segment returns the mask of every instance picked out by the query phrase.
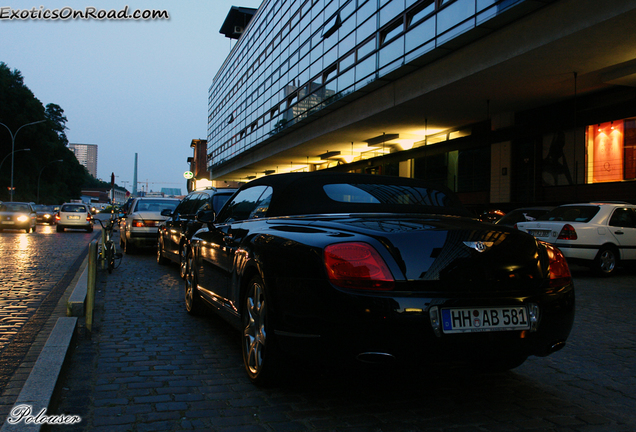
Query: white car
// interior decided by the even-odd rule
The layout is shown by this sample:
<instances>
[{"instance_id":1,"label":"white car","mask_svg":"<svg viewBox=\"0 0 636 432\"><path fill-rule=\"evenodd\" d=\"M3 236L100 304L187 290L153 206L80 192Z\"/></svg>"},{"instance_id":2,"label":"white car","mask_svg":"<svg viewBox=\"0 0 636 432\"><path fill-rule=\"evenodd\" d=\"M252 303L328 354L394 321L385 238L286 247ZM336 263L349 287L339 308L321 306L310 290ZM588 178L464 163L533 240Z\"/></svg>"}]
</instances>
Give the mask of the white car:
<instances>
[{"instance_id":1,"label":"white car","mask_svg":"<svg viewBox=\"0 0 636 432\"><path fill-rule=\"evenodd\" d=\"M120 221L120 244L125 253L133 253L137 248L148 247L156 247L157 243L158 227L162 223L168 218L160 213L166 209L174 210L181 200L170 198L150 198L142 197L134 199L123 218Z\"/></svg>"},{"instance_id":2,"label":"white car","mask_svg":"<svg viewBox=\"0 0 636 432\"><path fill-rule=\"evenodd\" d=\"M90 233L93 231L94 221L89 208L86 204L80 203L63 203L55 217L57 225L56 232L63 232L66 228L74 229L83 229Z\"/></svg>"},{"instance_id":3,"label":"white car","mask_svg":"<svg viewBox=\"0 0 636 432\"><path fill-rule=\"evenodd\" d=\"M517 224L517 228L534 236L540 240L552 243L560 249L568 261L585 265L590 267L599 274L607 276L613 273L621 261L636 260L636 205L624 203L585 203L559 206L548 213L531 222L521 222Z\"/></svg>"}]
</instances>

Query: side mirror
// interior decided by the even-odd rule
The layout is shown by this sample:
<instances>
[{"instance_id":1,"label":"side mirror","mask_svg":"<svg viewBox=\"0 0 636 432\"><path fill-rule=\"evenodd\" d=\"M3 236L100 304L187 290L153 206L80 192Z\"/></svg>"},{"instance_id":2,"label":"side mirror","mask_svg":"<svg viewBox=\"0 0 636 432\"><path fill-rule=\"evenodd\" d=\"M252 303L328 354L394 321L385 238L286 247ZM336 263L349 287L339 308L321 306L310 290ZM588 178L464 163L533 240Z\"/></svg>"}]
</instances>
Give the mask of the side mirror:
<instances>
[{"instance_id":1,"label":"side mirror","mask_svg":"<svg viewBox=\"0 0 636 432\"><path fill-rule=\"evenodd\" d=\"M172 215L173 214L171 209L163 209L160 214L163 216L168 216L168 217Z\"/></svg>"},{"instance_id":2,"label":"side mirror","mask_svg":"<svg viewBox=\"0 0 636 432\"><path fill-rule=\"evenodd\" d=\"M216 218L216 213L212 210L205 210L198 212L196 216L196 220L203 223L210 224L214 223Z\"/></svg>"}]
</instances>

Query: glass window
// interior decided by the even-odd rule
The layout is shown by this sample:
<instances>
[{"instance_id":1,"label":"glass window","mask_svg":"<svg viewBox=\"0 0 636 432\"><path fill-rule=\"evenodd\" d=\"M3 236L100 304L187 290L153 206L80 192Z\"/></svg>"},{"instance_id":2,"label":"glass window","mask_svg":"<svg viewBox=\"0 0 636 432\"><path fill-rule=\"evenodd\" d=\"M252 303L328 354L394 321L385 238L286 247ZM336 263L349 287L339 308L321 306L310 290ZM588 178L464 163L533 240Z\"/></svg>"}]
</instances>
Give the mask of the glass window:
<instances>
[{"instance_id":1,"label":"glass window","mask_svg":"<svg viewBox=\"0 0 636 432\"><path fill-rule=\"evenodd\" d=\"M611 226L627 228L632 228L636 227L636 214L632 208L617 208L612 215L609 224Z\"/></svg>"},{"instance_id":2,"label":"glass window","mask_svg":"<svg viewBox=\"0 0 636 432\"><path fill-rule=\"evenodd\" d=\"M457 25L475 14L475 0L458 0L441 10L437 15L438 27L439 32L442 33Z\"/></svg>"},{"instance_id":3,"label":"glass window","mask_svg":"<svg viewBox=\"0 0 636 432\"><path fill-rule=\"evenodd\" d=\"M358 23L361 23L372 16L377 10L377 4L376 0L368 0L365 4L360 6L357 11L356 15ZM362 1L359 2L362 3Z\"/></svg>"},{"instance_id":4,"label":"glass window","mask_svg":"<svg viewBox=\"0 0 636 432\"><path fill-rule=\"evenodd\" d=\"M358 60L362 59L375 50L376 46L375 45L375 38L372 38L364 44L358 48L357 55Z\"/></svg>"},{"instance_id":5,"label":"glass window","mask_svg":"<svg viewBox=\"0 0 636 432\"><path fill-rule=\"evenodd\" d=\"M377 24L375 15L361 25L356 29L356 39L358 42L366 39L375 33L377 29Z\"/></svg>"},{"instance_id":6,"label":"glass window","mask_svg":"<svg viewBox=\"0 0 636 432\"><path fill-rule=\"evenodd\" d=\"M389 42L403 31L403 24L402 19L381 32L381 44L382 46L385 42Z\"/></svg>"},{"instance_id":7,"label":"glass window","mask_svg":"<svg viewBox=\"0 0 636 432\"><path fill-rule=\"evenodd\" d=\"M376 57L377 56L373 55L368 58L362 62L358 64L355 68L356 72L356 76L355 78L356 82L359 82L365 78L369 75L375 72L376 68Z\"/></svg>"},{"instance_id":8,"label":"glass window","mask_svg":"<svg viewBox=\"0 0 636 432\"><path fill-rule=\"evenodd\" d=\"M272 192L272 188L268 186L260 185L244 189L240 192L229 202L225 205L220 213L218 219L219 223L230 223L258 217L262 217L266 214Z\"/></svg>"},{"instance_id":9,"label":"glass window","mask_svg":"<svg viewBox=\"0 0 636 432\"><path fill-rule=\"evenodd\" d=\"M329 198L337 202L377 204L402 205L441 206L448 205L446 194L438 190L422 187L402 185L380 184L328 184L323 186L323 189Z\"/></svg>"},{"instance_id":10,"label":"glass window","mask_svg":"<svg viewBox=\"0 0 636 432\"><path fill-rule=\"evenodd\" d=\"M404 12L405 8L404 4L404 0L392 0L380 10L380 16L379 14L380 24L379 22L380 27L384 26L396 17Z\"/></svg>"},{"instance_id":11,"label":"glass window","mask_svg":"<svg viewBox=\"0 0 636 432\"><path fill-rule=\"evenodd\" d=\"M352 52L352 53L345 57L340 61L340 70L341 72L345 70L354 64L355 60L355 53Z\"/></svg>"},{"instance_id":12,"label":"glass window","mask_svg":"<svg viewBox=\"0 0 636 432\"><path fill-rule=\"evenodd\" d=\"M594 205L585 205L581 206L569 205L558 207L543 215L537 218L537 220L550 221L581 222L588 222L597 214L601 207Z\"/></svg>"},{"instance_id":13,"label":"glass window","mask_svg":"<svg viewBox=\"0 0 636 432\"><path fill-rule=\"evenodd\" d=\"M434 16L411 29L405 34L405 51L409 52L435 38L436 31L435 26L435 18Z\"/></svg>"},{"instance_id":14,"label":"glass window","mask_svg":"<svg viewBox=\"0 0 636 432\"><path fill-rule=\"evenodd\" d=\"M404 37L400 37L393 42L386 46L381 49L379 53L379 67L381 68L385 66L404 55Z\"/></svg>"}]
</instances>

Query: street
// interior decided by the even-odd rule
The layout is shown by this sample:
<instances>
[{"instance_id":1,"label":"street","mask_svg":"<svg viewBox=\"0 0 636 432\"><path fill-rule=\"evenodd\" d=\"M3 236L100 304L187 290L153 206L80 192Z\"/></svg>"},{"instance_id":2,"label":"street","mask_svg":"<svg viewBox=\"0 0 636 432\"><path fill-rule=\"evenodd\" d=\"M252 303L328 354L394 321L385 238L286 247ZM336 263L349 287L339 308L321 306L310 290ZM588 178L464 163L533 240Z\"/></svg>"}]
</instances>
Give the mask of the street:
<instances>
[{"instance_id":1,"label":"street","mask_svg":"<svg viewBox=\"0 0 636 432\"><path fill-rule=\"evenodd\" d=\"M532 358L512 372L480 375L457 369L438 370L423 365L418 369L323 367L299 361L281 386L265 389L251 386L243 370L238 332L212 314L201 317L188 316L183 305L183 284L176 265L158 266L152 251L124 256L120 267L111 274L98 272L94 331L91 338L81 327L53 413L65 413L81 416L81 424L50 427L55 431L231 430L250 431L306 430L313 431L347 430L366 431L498 431L502 430L593 431L632 431L636 429L636 375L634 321L631 309L636 299L635 272L628 269L609 279L596 278L586 268L572 267L577 291L577 314L574 328L565 349L545 358ZM47 226L39 226L36 234L4 232L0 236L0 275L13 283L2 285L2 356L22 333L29 316L35 317L48 293L66 276L94 234L77 231L57 234Z\"/></svg>"},{"instance_id":2,"label":"street","mask_svg":"<svg viewBox=\"0 0 636 432\"><path fill-rule=\"evenodd\" d=\"M22 230L0 232L0 395L8 379L22 361L32 342L70 281L75 275L85 255L88 243L96 234L83 231L68 231L64 233L56 233L55 226L38 225L35 233L27 234Z\"/></svg>"},{"instance_id":3,"label":"street","mask_svg":"<svg viewBox=\"0 0 636 432\"><path fill-rule=\"evenodd\" d=\"M183 285L176 266L158 266L152 252L124 256L121 267L110 275L101 274L97 297L96 328L92 340L80 339L63 386L58 412L82 416L80 425L53 428L58 431L177 430L253 431L306 430L408 431L475 430L633 431L636 427L636 369L632 306L636 301L635 272L627 270L610 279L595 278L586 268L574 268L577 291L577 319L566 348L546 358L530 358L524 365L508 373L479 375L459 370L440 371L423 366L417 370L376 369L324 368L299 360L282 386L266 389L251 386L243 370L238 333L216 316L193 317L184 312Z\"/></svg>"}]
</instances>

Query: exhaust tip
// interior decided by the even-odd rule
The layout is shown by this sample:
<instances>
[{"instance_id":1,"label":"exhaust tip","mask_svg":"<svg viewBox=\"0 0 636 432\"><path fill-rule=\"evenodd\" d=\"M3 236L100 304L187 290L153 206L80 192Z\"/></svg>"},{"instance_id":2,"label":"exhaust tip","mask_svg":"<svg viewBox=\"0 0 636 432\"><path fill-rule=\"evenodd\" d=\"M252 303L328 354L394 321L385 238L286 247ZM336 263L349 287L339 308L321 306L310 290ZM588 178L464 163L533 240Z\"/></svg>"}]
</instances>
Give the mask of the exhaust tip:
<instances>
[{"instance_id":1,"label":"exhaust tip","mask_svg":"<svg viewBox=\"0 0 636 432\"><path fill-rule=\"evenodd\" d=\"M391 354L379 352L364 352L366 353L361 353L356 356L356 359L364 363L373 364L384 364L389 363L395 361L395 357Z\"/></svg>"}]
</instances>

